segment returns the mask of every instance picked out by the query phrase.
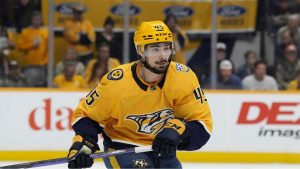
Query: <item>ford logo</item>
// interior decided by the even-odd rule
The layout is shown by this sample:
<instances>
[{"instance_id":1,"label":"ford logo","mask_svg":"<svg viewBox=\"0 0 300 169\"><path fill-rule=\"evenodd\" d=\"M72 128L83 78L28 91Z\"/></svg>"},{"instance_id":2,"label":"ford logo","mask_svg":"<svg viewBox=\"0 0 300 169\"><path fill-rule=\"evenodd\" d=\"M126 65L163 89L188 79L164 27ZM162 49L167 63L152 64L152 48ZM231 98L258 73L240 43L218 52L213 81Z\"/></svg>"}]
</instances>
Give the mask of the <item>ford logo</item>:
<instances>
[{"instance_id":1,"label":"ford logo","mask_svg":"<svg viewBox=\"0 0 300 169\"><path fill-rule=\"evenodd\" d=\"M243 15L246 11L246 9L242 7L238 6L228 5L230 6L224 6L219 8L218 10L218 14L225 17L237 17Z\"/></svg>"},{"instance_id":2,"label":"ford logo","mask_svg":"<svg viewBox=\"0 0 300 169\"><path fill-rule=\"evenodd\" d=\"M164 14L167 15L168 15L172 14L176 16L177 18L181 18L188 17L192 15L193 15L194 12L192 8L184 6L171 6L166 8L165 7Z\"/></svg>"},{"instance_id":3,"label":"ford logo","mask_svg":"<svg viewBox=\"0 0 300 169\"><path fill-rule=\"evenodd\" d=\"M55 9L58 13L66 15L68 15L72 14L72 9L70 8L70 4L72 3L62 3L57 5L56 5Z\"/></svg>"},{"instance_id":4,"label":"ford logo","mask_svg":"<svg viewBox=\"0 0 300 169\"><path fill-rule=\"evenodd\" d=\"M124 6L122 5L115 5L117 6L113 6L110 10L112 14L113 13L115 15L119 16L123 16L124 12ZM139 14L141 11L142 10L138 7L134 5L130 5L130 7L129 12L130 16L134 16Z\"/></svg>"}]
</instances>

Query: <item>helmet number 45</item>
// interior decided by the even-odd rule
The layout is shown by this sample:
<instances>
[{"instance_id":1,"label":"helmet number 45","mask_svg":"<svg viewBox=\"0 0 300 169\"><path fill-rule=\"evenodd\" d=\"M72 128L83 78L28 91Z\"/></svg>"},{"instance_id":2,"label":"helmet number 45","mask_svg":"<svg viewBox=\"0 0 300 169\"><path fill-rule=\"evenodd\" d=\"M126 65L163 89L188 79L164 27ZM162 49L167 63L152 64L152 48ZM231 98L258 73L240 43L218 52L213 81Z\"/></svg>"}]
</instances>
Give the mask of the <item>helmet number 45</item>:
<instances>
[{"instance_id":1,"label":"helmet number 45","mask_svg":"<svg viewBox=\"0 0 300 169\"><path fill-rule=\"evenodd\" d=\"M156 25L153 27L157 30L155 31L164 31L164 27L161 25Z\"/></svg>"}]
</instances>

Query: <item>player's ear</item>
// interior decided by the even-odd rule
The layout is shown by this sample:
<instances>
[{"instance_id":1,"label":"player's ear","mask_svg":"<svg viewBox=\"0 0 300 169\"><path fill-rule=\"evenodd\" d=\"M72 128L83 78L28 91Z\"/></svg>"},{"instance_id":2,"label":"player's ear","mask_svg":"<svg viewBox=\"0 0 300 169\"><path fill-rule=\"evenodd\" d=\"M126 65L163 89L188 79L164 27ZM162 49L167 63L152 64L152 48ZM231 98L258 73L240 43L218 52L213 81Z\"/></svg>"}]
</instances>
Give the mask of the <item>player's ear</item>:
<instances>
[{"instance_id":1,"label":"player's ear","mask_svg":"<svg viewBox=\"0 0 300 169\"><path fill-rule=\"evenodd\" d=\"M142 62L145 62L145 57L139 54L137 54L138 59Z\"/></svg>"},{"instance_id":2,"label":"player's ear","mask_svg":"<svg viewBox=\"0 0 300 169\"><path fill-rule=\"evenodd\" d=\"M139 45L137 45L136 48L137 53L140 55L143 53L142 47Z\"/></svg>"},{"instance_id":3,"label":"player's ear","mask_svg":"<svg viewBox=\"0 0 300 169\"><path fill-rule=\"evenodd\" d=\"M140 61L143 62L145 61L144 52L144 51L140 45L137 45L136 48L137 52L137 56Z\"/></svg>"}]
</instances>

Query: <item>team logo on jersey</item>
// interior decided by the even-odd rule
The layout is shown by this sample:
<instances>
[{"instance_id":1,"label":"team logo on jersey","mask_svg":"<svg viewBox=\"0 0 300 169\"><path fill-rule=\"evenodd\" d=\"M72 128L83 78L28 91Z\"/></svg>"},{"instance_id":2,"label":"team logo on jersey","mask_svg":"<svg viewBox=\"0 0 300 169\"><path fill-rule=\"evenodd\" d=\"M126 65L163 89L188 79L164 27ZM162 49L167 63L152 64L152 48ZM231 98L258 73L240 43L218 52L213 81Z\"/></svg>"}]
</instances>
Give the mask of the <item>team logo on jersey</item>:
<instances>
[{"instance_id":1,"label":"team logo on jersey","mask_svg":"<svg viewBox=\"0 0 300 169\"><path fill-rule=\"evenodd\" d=\"M133 160L133 168L148 168L149 166L148 162L144 159L135 159L137 160Z\"/></svg>"},{"instance_id":2,"label":"team logo on jersey","mask_svg":"<svg viewBox=\"0 0 300 169\"><path fill-rule=\"evenodd\" d=\"M121 69L116 69L112 71L107 75L107 78L110 80L118 80L122 78L123 76L123 70Z\"/></svg>"},{"instance_id":3,"label":"team logo on jersey","mask_svg":"<svg viewBox=\"0 0 300 169\"><path fill-rule=\"evenodd\" d=\"M183 72L187 72L191 69L190 68L186 66L179 63L176 63L176 69Z\"/></svg>"},{"instance_id":4,"label":"team logo on jersey","mask_svg":"<svg viewBox=\"0 0 300 169\"><path fill-rule=\"evenodd\" d=\"M155 134L159 132L167 122L170 119L174 118L174 113L172 109L163 109L165 110L160 110L160 111L149 114L143 115L130 115L125 118L128 119L135 121L138 126L138 132L149 134Z\"/></svg>"}]
</instances>

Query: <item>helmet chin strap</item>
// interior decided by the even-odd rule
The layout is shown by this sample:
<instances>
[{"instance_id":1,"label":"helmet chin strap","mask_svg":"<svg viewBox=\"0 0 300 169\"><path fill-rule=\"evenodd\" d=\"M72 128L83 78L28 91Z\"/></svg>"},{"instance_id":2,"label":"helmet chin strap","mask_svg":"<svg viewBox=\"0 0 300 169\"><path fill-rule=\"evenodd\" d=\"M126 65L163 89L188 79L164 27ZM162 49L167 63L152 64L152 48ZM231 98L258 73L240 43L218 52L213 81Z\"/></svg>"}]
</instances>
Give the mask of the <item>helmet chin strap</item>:
<instances>
[{"instance_id":1,"label":"helmet chin strap","mask_svg":"<svg viewBox=\"0 0 300 169\"><path fill-rule=\"evenodd\" d=\"M141 58L143 57L138 54L138 57L140 61L145 67L147 69L153 73L158 74L165 74L165 70L164 72L160 71L157 70L150 66L146 61ZM167 70L170 64L172 55L171 55L168 60L168 64L169 63L167 68L166 68Z\"/></svg>"}]
</instances>

